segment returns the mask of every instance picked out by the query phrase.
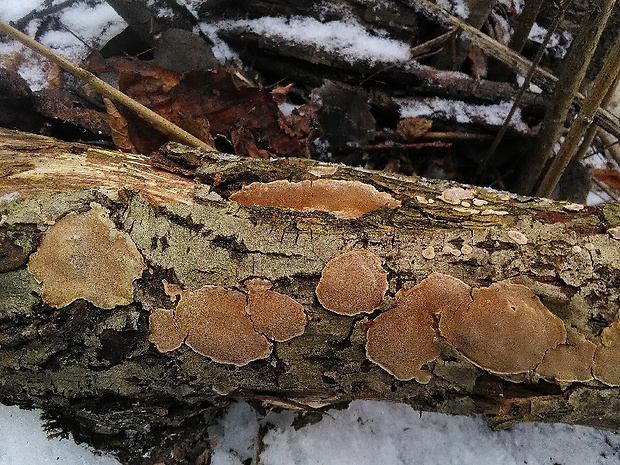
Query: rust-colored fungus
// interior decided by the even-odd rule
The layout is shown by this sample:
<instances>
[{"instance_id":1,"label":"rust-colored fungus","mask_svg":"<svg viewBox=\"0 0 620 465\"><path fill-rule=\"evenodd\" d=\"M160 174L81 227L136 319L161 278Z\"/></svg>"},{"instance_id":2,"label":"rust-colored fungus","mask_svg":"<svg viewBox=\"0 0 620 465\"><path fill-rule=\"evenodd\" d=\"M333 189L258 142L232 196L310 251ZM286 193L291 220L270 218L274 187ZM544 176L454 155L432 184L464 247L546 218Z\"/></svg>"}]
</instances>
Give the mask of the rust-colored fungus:
<instances>
[{"instance_id":1,"label":"rust-colored fungus","mask_svg":"<svg viewBox=\"0 0 620 465\"><path fill-rule=\"evenodd\" d=\"M380 258L372 252L361 249L357 249L338 256L329 261L323 269L319 283L316 289L316 294L321 305L332 312L343 315L354 315L365 312L371 312L381 304L388 288L387 273L382 267Z\"/></svg>"},{"instance_id":2,"label":"rust-colored fungus","mask_svg":"<svg viewBox=\"0 0 620 465\"><path fill-rule=\"evenodd\" d=\"M158 308L151 313L149 317L149 325L150 333L149 340L155 344L159 352L168 352L177 349L182 345L187 334L187 330L180 326L175 318L173 310L162 309Z\"/></svg>"},{"instance_id":3,"label":"rust-colored fungus","mask_svg":"<svg viewBox=\"0 0 620 465\"><path fill-rule=\"evenodd\" d=\"M270 281L263 279L251 279L245 283L248 289L248 304L246 310L249 315L255 330L272 340L282 342L303 334L307 321L303 306L288 296L269 290L272 286Z\"/></svg>"},{"instance_id":4,"label":"rust-colored fungus","mask_svg":"<svg viewBox=\"0 0 620 465\"><path fill-rule=\"evenodd\" d=\"M498 374L514 374L532 371L541 362L546 351L554 348L566 341L566 331L562 320L550 312L530 289L522 285L502 281L485 288L472 288L472 302L465 306L445 308L441 315L439 326L440 334L475 365Z\"/></svg>"},{"instance_id":5,"label":"rust-colored fungus","mask_svg":"<svg viewBox=\"0 0 620 465\"><path fill-rule=\"evenodd\" d=\"M175 311L175 319L179 328L187 332L186 344L195 351L219 363L233 364L239 366L245 365L252 361L268 357L272 349L272 345L267 338L255 330L249 317L245 312L246 296L242 293L217 286L206 285L197 290L183 293Z\"/></svg>"},{"instance_id":6,"label":"rust-colored fungus","mask_svg":"<svg viewBox=\"0 0 620 465\"><path fill-rule=\"evenodd\" d=\"M110 309L120 305L127 305L133 301L133 281L141 276L145 266L141 255L127 233L118 230L108 216L108 211L99 205L93 203L89 211L82 213L71 212L49 228L45 234L37 251L29 257L28 269L43 286L42 299L54 308L61 308L78 299L84 299L101 308Z\"/></svg>"},{"instance_id":7,"label":"rust-colored fungus","mask_svg":"<svg viewBox=\"0 0 620 465\"><path fill-rule=\"evenodd\" d=\"M290 182L286 180L280 180L267 183L256 182L243 187L241 191L231 194L230 199L244 206L250 206L254 205L287 208L302 211L324 211L332 213L338 218L347 219L357 218L367 213L383 207L396 208L400 206L401 202L395 199L388 193L379 191L372 185L356 181L325 179L320 179L312 181Z\"/></svg>"},{"instance_id":8,"label":"rust-colored fungus","mask_svg":"<svg viewBox=\"0 0 620 465\"><path fill-rule=\"evenodd\" d=\"M420 383L428 383L432 377L430 371L421 368L426 364L433 362L439 357L440 351L433 341L436 336L434 315L441 312L444 308L457 308L468 305L470 299L470 287L458 279L441 273L433 273L410 290L401 290L396 295L397 307L382 314L373 321L367 333L366 351L368 359L380 366L398 379L404 381L414 379Z\"/></svg>"},{"instance_id":9,"label":"rust-colored fungus","mask_svg":"<svg viewBox=\"0 0 620 465\"><path fill-rule=\"evenodd\" d=\"M596 379L610 386L620 386L620 322L617 318L611 325L603 329L601 336L602 345L597 345L594 361L593 374Z\"/></svg>"},{"instance_id":10,"label":"rust-colored fungus","mask_svg":"<svg viewBox=\"0 0 620 465\"><path fill-rule=\"evenodd\" d=\"M596 345L587 340L583 340L579 344L573 345L562 344L553 349L550 349L545 355L541 364L536 367L535 372L543 378L562 383L577 382L586 382L593 379L592 373L592 369L596 347Z\"/></svg>"}]
</instances>

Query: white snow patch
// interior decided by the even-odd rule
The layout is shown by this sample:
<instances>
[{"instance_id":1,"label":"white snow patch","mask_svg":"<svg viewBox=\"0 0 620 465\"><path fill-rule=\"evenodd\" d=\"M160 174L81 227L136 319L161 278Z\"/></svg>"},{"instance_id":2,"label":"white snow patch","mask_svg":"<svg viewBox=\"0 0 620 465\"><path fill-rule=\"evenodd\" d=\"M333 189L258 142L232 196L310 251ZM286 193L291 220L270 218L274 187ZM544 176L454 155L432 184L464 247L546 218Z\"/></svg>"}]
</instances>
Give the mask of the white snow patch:
<instances>
[{"instance_id":1,"label":"white snow patch","mask_svg":"<svg viewBox=\"0 0 620 465\"><path fill-rule=\"evenodd\" d=\"M573 38L572 34L568 31L557 32L556 30L552 35L547 47L547 52L558 58L564 58L572 42ZM535 23L534 24L529 32L528 39L537 43L542 44L549 30Z\"/></svg>"},{"instance_id":2,"label":"white snow patch","mask_svg":"<svg viewBox=\"0 0 620 465\"><path fill-rule=\"evenodd\" d=\"M293 111L299 108L299 105L295 105L288 102L285 102L278 105L279 108L281 113L285 116L287 116L291 115Z\"/></svg>"},{"instance_id":3,"label":"white snow patch","mask_svg":"<svg viewBox=\"0 0 620 465\"><path fill-rule=\"evenodd\" d=\"M4 21L14 21L18 20L36 8L41 4L41 0L2 0L0 3L0 18Z\"/></svg>"},{"instance_id":4,"label":"white snow patch","mask_svg":"<svg viewBox=\"0 0 620 465\"><path fill-rule=\"evenodd\" d=\"M400 105L400 114L401 118L415 117L439 117L465 124L467 123L482 122L492 126L501 126L504 122L512 106L513 102L507 101L496 104L483 105L481 104L472 104L461 101L444 99L437 97L429 97L431 98L411 99L399 99L395 101ZM527 125L522 121L520 109L517 109L511 120L510 126L516 130L524 132L528 130Z\"/></svg>"},{"instance_id":5,"label":"white snow patch","mask_svg":"<svg viewBox=\"0 0 620 465\"><path fill-rule=\"evenodd\" d=\"M223 30L242 27L251 32L267 37L276 37L282 40L302 45L311 46L339 56L350 62L368 61L370 64L404 62L410 60L410 48L408 44L396 40L390 39L385 31L375 31L373 35L360 24L353 20L320 22L314 18L300 17L287 18L279 17L264 17L259 19L247 20L223 21L218 23L218 27Z\"/></svg>"},{"instance_id":6,"label":"white snow patch","mask_svg":"<svg viewBox=\"0 0 620 465\"><path fill-rule=\"evenodd\" d=\"M109 455L103 455L96 453L93 449L83 445L78 445L70 438L66 440L48 439L41 426L40 414L39 410L26 411L14 406L8 406L0 405L0 457L0 465L14 465L18 464L39 465L50 465L54 464L73 465L87 464L92 465L119 465L119 462Z\"/></svg>"},{"instance_id":7,"label":"white snow patch","mask_svg":"<svg viewBox=\"0 0 620 465\"><path fill-rule=\"evenodd\" d=\"M436 4L462 19L467 19L469 16L469 10L467 6L464 1L460 0L436 0Z\"/></svg>"},{"instance_id":8,"label":"white snow patch","mask_svg":"<svg viewBox=\"0 0 620 465\"><path fill-rule=\"evenodd\" d=\"M92 7L85 3L78 3L70 8L64 10L60 16L60 20L65 27L83 40L89 45L94 48L99 48L98 46L106 42L121 32L127 25L123 19L119 16L113 8L106 3L101 3Z\"/></svg>"},{"instance_id":9,"label":"white snow patch","mask_svg":"<svg viewBox=\"0 0 620 465\"><path fill-rule=\"evenodd\" d=\"M270 413L262 421L246 402L233 405L217 426L209 430L211 436L217 436L219 440L212 456L212 465L240 465L243 461L255 456L259 425L269 423L274 425L262 439L267 448L260 455L262 465L323 465L346 464L364 465L393 464L458 465L523 465L545 465L555 463L566 465L611 465L620 461L620 436L590 428L556 424L523 424L503 432L491 432L481 417L474 418L416 411L406 405L383 402L355 401L345 410L332 410L317 424L306 426L296 431L291 425L294 416L292 412Z\"/></svg>"},{"instance_id":10,"label":"white snow patch","mask_svg":"<svg viewBox=\"0 0 620 465\"><path fill-rule=\"evenodd\" d=\"M213 54L220 64L223 65L229 62L241 66L242 63L237 53L232 50L225 41L218 36L219 27L213 24L205 22L200 22L199 25L200 30L210 39L213 44L212 49Z\"/></svg>"}]
</instances>

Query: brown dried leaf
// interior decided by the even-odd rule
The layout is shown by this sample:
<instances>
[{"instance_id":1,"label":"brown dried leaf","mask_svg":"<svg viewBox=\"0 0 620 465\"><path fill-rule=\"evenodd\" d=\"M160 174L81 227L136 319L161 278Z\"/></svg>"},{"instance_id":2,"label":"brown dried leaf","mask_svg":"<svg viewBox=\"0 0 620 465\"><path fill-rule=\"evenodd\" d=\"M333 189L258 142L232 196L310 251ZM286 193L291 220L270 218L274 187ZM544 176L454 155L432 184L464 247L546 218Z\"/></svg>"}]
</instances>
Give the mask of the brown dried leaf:
<instances>
[{"instance_id":1,"label":"brown dried leaf","mask_svg":"<svg viewBox=\"0 0 620 465\"><path fill-rule=\"evenodd\" d=\"M399 138L408 141L412 141L430 131L432 124L432 120L425 118L405 118L398 122L396 131Z\"/></svg>"},{"instance_id":2,"label":"brown dried leaf","mask_svg":"<svg viewBox=\"0 0 620 465\"><path fill-rule=\"evenodd\" d=\"M122 151L132 153L138 153L130 138L127 120L124 118L110 99L104 97L104 101L109 117L109 122L113 141L117 148Z\"/></svg>"},{"instance_id":3,"label":"brown dried leaf","mask_svg":"<svg viewBox=\"0 0 620 465\"><path fill-rule=\"evenodd\" d=\"M293 83L291 83L285 86L281 86L277 87L271 92L275 102L278 104L281 104L286 102L287 96L293 85Z\"/></svg>"},{"instance_id":4,"label":"brown dried leaf","mask_svg":"<svg viewBox=\"0 0 620 465\"><path fill-rule=\"evenodd\" d=\"M107 64L119 73L119 89L203 141L210 142L212 137L221 136L232 141L237 154L258 157L281 156L308 156L307 140L298 138L289 133L273 96L269 91L250 86L227 70L221 69L214 71L191 71L182 75L147 64L125 60L108 60ZM119 110L128 122L130 136L133 144L140 153L152 153L167 141L167 137L121 107ZM97 63L97 69L101 71L105 68Z\"/></svg>"},{"instance_id":5,"label":"brown dried leaf","mask_svg":"<svg viewBox=\"0 0 620 465\"><path fill-rule=\"evenodd\" d=\"M599 169L593 168L592 171L593 176L600 181L606 184L620 193L620 172L616 170L610 169Z\"/></svg>"}]
</instances>

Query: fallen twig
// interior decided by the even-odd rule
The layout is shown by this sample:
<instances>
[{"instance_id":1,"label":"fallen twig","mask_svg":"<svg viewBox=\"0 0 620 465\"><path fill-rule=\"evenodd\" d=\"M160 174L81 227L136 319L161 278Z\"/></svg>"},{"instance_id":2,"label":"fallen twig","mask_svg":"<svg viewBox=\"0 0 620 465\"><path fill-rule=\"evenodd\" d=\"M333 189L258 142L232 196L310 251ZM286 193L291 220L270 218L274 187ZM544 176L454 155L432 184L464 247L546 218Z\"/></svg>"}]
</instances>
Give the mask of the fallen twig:
<instances>
[{"instance_id":1,"label":"fallen twig","mask_svg":"<svg viewBox=\"0 0 620 465\"><path fill-rule=\"evenodd\" d=\"M4 21L0 21L0 32L5 33L48 59L66 71L76 76L105 96L129 108L142 118L178 141L192 147L197 147L209 150L216 150L213 146L197 138L150 109L105 82L93 74L69 61L10 25Z\"/></svg>"}]
</instances>

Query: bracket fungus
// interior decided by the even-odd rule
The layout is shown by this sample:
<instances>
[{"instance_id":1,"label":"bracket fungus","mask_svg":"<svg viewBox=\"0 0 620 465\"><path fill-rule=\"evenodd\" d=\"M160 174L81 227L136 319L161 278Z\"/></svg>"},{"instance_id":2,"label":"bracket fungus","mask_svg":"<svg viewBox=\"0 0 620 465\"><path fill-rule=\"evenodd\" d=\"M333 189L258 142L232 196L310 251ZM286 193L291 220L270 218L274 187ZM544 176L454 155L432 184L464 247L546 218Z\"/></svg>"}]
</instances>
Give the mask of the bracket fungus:
<instances>
[{"instance_id":1,"label":"bracket fungus","mask_svg":"<svg viewBox=\"0 0 620 465\"><path fill-rule=\"evenodd\" d=\"M398 379L404 381L415 379L420 383L427 384L433 376L428 370L422 369L424 365L434 361L440 356L440 349L434 342L436 332L435 315L442 312L445 307L456 308L465 305L470 301L470 287L458 279L448 275L433 272L430 276L411 289L401 290L396 294L397 304L396 308L387 311L375 319L368 329L366 349L367 358L381 367Z\"/></svg>"},{"instance_id":2,"label":"bracket fungus","mask_svg":"<svg viewBox=\"0 0 620 465\"><path fill-rule=\"evenodd\" d=\"M245 186L241 190L231 194L230 199L245 207L254 205L272 207L288 208L301 211L323 211L331 213L342 219L350 219L357 218L369 212L385 207L393 209L400 206L401 202L395 199L388 193L379 191L372 185L358 181L354 181L327 179L320 179L312 181L290 182L286 180L279 180L267 183L255 182Z\"/></svg>"},{"instance_id":3,"label":"bracket fungus","mask_svg":"<svg viewBox=\"0 0 620 465\"><path fill-rule=\"evenodd\" d=\"M388 288L387 273L382 267L380 258L372 252L361 249L357 249L338 256L329 261L323 269L316 291L317 298L323 307L337 314L350 316L358 314L371 312L379 307L384 298Z\"/></svg>"},{"instance_id":4,"label":"bracket fungus","mask_svg":"<svg viewBox=\"0 0 620 465\"><path fill-rule=\"evenodd\" d=\"M141 277L145 265L141 255L127 233L118 230L108 216L108 211L100 205L93 203L89 211L82 213L71 212L51 226L44 235L38 250L29 257L28 269L43 286L42 299L54 308L61 308L78 299L85 299L100 308L109 309L119 305L127 305L133 301L133 281Z\"/></svg>"},{"instance_id":5,"label":"bracket fungus","mask_svg":"<svg viewBox=\"0 0 620 465\"><path fill-rule=\"evenodd\" d=\"M560 383L583 382L591 381L593 379L592 370L596 345L588 340L584 340L575 345L562 344L553 349L548 350L542 362L535 369L536 374L546 379Z\"/></svg>"},{"instance_id":6,"label":"bracket fungus","mask_svg":"<svg viewBox=\"0 0 620 465\"><path fill-rule=\"evenodd\" d=\"M442 193L438 198L443 201L449 204L453 205L457 205L461 204L461 202L473 199L476 193L471 189L466 189L459 187L450 187L452 188L445 189Z\"/></svg>"},{"instance_id":7,"label":"bracket fungus","mask_svg":"<svg viewBox=\"0 0 620 465\"><path fill-rule=\"evenodd\" d=\"M609 386L620 386L620 322L617 318L608 327L604 328L601 334L601 339L602 345L597 346L594 359L593 375L598 380Z\"/></svg>"},{"instance_id":8,"label":"bracket fungus","mask_svg":"<svg viewBox=\"0 0 620 465\"><path fill-rule=\"evenodd\" d=\"M478 367L497 374L514 374L532 372L541 361L546 352L566 342L566 330L561 319L551 313L531 290L523 285L502 281L485 288L473 288L471 294L472 300L469 305L445 308L441 314L439 325L440 334L455 348Z\"/></svg>"},{"instance_id":9,"label":"bracket fungus","mask_svg":"<svg viewBox=\"0 0 620 465\"><path fill-rule=\"evenodd\" d=\"M151 314L149 321L150 339L162 353L179 348L183 342L196 352L209 358L216 362L241 366L245 365L252 361L268 357L272 350L272 344L266 337L255 330L250 319L245 310L246 304L246 296L240 292L217 286L206 285L194 291L181 291L179 303L174 311L169 311L158 309Z\"/></svg>"},{"instance_id":10,"label":"bracket fungus","mask_svg":"<svg viewBox=\"0 0 620 465\"><path fill-rule=\"evenodd\" d=\"M264 335L270 340L282 342L303 334L306 325L307 319L302 305L290 297L271 290L272 285L270 281L256 278L245 282L248 292L248 303L246 311L249 315L255 330Z\"/></svg>"},{"instance_id":11,"label":"bracket fungus","mask_svg":"<svg viewBox=\"0 0 620 465\"><path fill-rule=\"evenodd\" d=\"M252 279L246 282L249 296L240 292L217 286L206 285L196 291L184 291L177 285L162 281L166 293L173 301L180 297L175 310L155 309L149 317L150 341L154 343L160 352L168 352L177 349L184 343L196 352L209 358L216 362L243 366L252 361L269 357L273 347L272 341L282 342L303 334L307 320L302 305L289 297L271 290L271 282L263 279Z\"/></svg>"}]
</instances>

